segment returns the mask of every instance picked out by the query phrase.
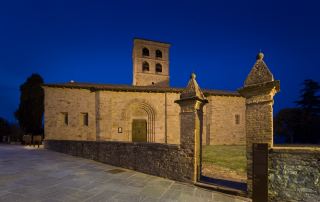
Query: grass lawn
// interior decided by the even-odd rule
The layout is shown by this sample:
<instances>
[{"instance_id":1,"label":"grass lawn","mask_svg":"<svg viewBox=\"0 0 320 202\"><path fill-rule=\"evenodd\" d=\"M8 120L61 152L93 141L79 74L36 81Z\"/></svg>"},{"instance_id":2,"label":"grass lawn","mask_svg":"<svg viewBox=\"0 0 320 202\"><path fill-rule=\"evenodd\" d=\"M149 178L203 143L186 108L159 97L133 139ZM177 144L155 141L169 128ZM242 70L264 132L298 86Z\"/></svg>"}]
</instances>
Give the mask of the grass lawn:
<instances>
[{"instance_id":1,"label":"grass lawn","mask_svg":"<svg viewBox=\"0 0 320 202\"><path fill-rule=\"evenodd\" d=\"M226 168L228 170L234 171L239 174L245 174L246 172L246 146L230 145L232 146L218 145L206 145L202 146L202 161L204 165L211 164L222 168Z\"/></svg>"}]
</instances>

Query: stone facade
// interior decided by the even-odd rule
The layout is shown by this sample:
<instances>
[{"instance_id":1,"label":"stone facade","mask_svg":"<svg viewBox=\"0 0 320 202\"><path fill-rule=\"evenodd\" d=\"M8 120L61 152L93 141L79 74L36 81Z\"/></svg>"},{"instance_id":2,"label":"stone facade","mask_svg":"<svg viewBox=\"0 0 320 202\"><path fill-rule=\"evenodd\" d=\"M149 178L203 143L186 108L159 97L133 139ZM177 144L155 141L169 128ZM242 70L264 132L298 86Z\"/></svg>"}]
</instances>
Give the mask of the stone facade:
<instances>
[{"instance_id":1,"label":"stone facade","mask_svg":"<svg viewBox=\"0 0 320 202\"><path fill-rule=\"evenodd\" d=\"M45 123L45 135L46 139L78 140L96 140L96 104L95 93L93 93L89 90L83 89L57 88L45 88L45 111L44 115ZM88 113L89 122L87 126L82 123L81 117L81 113ZM64 115L67 114L68 118L68 124L65 124Z\"/></svg>"},{"instance_id":2,"label":"stone facade","mask_svg":"<svg viewBox=\"0 0 320 202\"><path fill-rule=\"evenodd\" d=\"M167 142L171 144L178 144L179 140L180 128L175 126L179 123L179 107L173 103L180 96L176 93L168 93L128 92L99 91L99 108L96 110L99 111L99 118L98 122L100 126L97 136L100 140L107 140L130 141L132 140L132 128L131 124L133 119L143 119L147 120L148 129L147 130L147 138L148 142L154 142L163 143ZM117 132L120 126L122 129L122 133Z\"/></svg>"},{"instance_id":3,"label":"stone facade","mask_svg":"<svg viewBox=\"0 0 320 202\"><path fill-rule=\"evenodd\" d=\"M180 131L179 124L179 106L174 104L174 100L179 99L179 94L175 93L160 93L136 92L91 91L84 89L52 88L45 88L45 121L46 119L45 129L46 139L65 140L104 140L127 141L131 141L132 128L131 125L133 119L146 119L148 124L148 142L152 142L178 144ZM88 113L89 117L89 122L88 126L81 123L81 113ZM61 117L63 113L67 113L69 118L69 124L65 125ZM121 132L117 130L121 127Z\"/></svg>"},{"instance_id":4,"label":"stone facade","mask_svg":"<svg viewBox=\"0 0 320 202\"><path fill-rule=\"evenodd\" d=\"M293 147L289 148L279 148L275 147L270 150L269 155L269 201L281 202L284 201L299 201L318 202L320 198L320 148Z\"/></svg>"},{"instance_id":5,"label":"stone facade","mask_svg":"<svg viewBox=\"0 0 320 202\"><path fill-rule=\"evenodd\" d=\"M242 97L218 96L208 96L207 98L209 103L204 107L204 130L202 139L202 143L208 145L245 145L246 140L245 135L245 99Z\"/></svg>"},{"instance_id":6,"label":"stone facade","mask_svg":"<svg viewBox=\"0 0 320 202\"><path fill-rule=\"evenodd\" d=\"M152 90L139 92L129 91L94 90L89 88L76 88L72 87L76 83L70 83L69 85L59 86L45 86L45 138L49 140L93 140L128 141L132 141L132 119L143 119L147 120L148 130L148 142L152 142L174 144L180 144L180 133L179 106L173 102L178 99L180 90L177 92L155 92ZM214 145L229 144L245 144L245 111L244 98L239 96L217 95L206 95L209 101L204 110L204 125L202 143ZM88 126L82 123L82 113L88 113ZM69 124L65 125L62 117L64 113L68 114ZM236 115L240 115L240 122L236 125L235 118Z\"/></svg>"}]
</instances>

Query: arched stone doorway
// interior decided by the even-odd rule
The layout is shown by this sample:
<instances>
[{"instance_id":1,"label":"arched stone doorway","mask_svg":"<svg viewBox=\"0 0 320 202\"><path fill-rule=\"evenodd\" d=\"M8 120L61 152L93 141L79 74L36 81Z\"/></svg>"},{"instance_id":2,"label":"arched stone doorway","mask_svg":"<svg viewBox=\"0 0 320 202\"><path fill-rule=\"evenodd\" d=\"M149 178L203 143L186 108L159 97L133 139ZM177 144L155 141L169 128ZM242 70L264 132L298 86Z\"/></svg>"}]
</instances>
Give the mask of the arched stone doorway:
<instances>
[{"instance_id":1,"label":"arched stone doorway","mask_svg":"<svg viewBox=\"0 0 320 202\"><path fill-rule=\"evenodd\" d=\"M154 108L148 103L144 100L136 99L132 100L131 100L125 108L123 112L123 116L125 123L126 132L128 133L128 140L130 141L143 142L155 142L155 120L156 114Z\"/></svg>"}]
</instances>

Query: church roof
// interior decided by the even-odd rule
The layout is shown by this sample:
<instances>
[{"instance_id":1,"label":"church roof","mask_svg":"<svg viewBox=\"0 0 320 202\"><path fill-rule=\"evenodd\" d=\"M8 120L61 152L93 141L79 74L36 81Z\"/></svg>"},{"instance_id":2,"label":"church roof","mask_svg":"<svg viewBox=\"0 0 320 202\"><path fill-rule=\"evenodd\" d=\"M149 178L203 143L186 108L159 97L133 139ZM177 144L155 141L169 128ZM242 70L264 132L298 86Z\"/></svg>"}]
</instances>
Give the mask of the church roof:
<instances>
[{"instance_id":1,"label":"church roof","mask_svg":"<svg viewBox=\"0 0 320 202\"><path fill-rule=\"evenodd\" d=\"M68 88L87 89L93 91L103 90L112 91L120 91L141 92L149 92L162 93L166 92L173 93L180 93L182 92L186 89L184 88L160 87L158 86L136 86L128 85L106 84L83 83L81 83L75 82L71 81L73 82L64 83L46 84L42 85L45 87ZM203 89L202 91L206 96L210 95L231 96L241 96L238 92L221 90L217 90Z\"/></svg>"}]
</instances>

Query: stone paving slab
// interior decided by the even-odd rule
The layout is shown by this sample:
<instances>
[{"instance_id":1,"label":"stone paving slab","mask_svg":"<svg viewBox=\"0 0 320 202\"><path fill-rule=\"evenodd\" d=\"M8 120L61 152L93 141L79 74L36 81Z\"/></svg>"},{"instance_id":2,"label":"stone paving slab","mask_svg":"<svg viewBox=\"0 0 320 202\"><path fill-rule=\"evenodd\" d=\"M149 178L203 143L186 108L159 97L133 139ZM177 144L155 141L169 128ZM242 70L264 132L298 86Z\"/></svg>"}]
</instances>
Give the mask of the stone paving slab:
<instances>
[{"instance_id":1,"label":"stone paving slab","mask_svg":"<svg viewBox=\"0 0 320 202\"><path fill-rule=\"evenodd\" d=\"M140 202L157 201L161 202L168 201L176 202L181 201L199 202L203 201L210 202L234 202L251 201L245 198L232 196L217 192L203 189L195 186L137 172L93 161L51 151L27 146L11 145L0 144L0 201L46 202L81 201L91 202L108 201L120 202L125 201L135 201Z\"/></svg>"}]
</instances>

